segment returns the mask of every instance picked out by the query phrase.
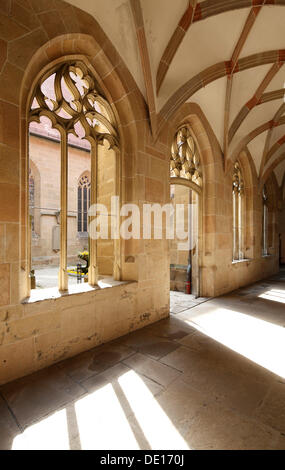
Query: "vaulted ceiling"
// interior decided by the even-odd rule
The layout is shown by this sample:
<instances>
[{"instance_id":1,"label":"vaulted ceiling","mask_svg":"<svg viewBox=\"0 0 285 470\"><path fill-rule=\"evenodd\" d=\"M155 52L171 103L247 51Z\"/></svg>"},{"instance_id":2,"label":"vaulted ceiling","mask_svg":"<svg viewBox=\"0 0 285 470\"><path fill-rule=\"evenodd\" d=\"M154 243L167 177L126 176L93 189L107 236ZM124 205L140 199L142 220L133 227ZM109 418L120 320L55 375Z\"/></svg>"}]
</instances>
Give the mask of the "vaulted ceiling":
<instances>
[{"instance_id":1,"label":"vaulted ceiling","mask_svg":"<svg viewBox=\"0 0 285 470\"><path fill-rule=\"evenodd\" d=\"M213 129L225 158L235 159L240 151L246 148L252 156L258 176L262 179L274 171L279 185L284 184L285 162L285 28L285 0L96 0L69 0L70 3L88 12L98 21L117 49L132 74L148 105L153 135L158 133L166 120L185 102L193 102L199 105Z\"/></svg>"}]
</instances>

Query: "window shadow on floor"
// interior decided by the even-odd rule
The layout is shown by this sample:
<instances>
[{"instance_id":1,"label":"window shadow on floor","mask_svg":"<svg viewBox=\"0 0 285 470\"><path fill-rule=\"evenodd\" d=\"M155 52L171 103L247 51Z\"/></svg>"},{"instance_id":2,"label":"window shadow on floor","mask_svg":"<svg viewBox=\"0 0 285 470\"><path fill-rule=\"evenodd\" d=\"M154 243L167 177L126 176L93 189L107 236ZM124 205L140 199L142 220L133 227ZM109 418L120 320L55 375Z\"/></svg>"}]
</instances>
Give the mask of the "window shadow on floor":
<instances>
[{"instance_id":1,"label":"window shadow on floor","mask_svg":"<svg viewBox=\"0 0 285 470\"><path fill-rule=\"evenodd\" d=\"M238 292L205 303L82 354L32 375L0 387L0 448L8 448L120 449L285 449L285 417L283 404L285 400L285 377L277 373L282 367L281 345L284 328L269 320L269 316L276 317L275 304L257 296L269 287L275 288L275 282L267 281L241 290L247 294L254 293L256 301L250 297L250 302L241 301ZM253 315L249 309L257 305ZM263 321L267 310L268 320Z\"/></svg>"}]
</instances>

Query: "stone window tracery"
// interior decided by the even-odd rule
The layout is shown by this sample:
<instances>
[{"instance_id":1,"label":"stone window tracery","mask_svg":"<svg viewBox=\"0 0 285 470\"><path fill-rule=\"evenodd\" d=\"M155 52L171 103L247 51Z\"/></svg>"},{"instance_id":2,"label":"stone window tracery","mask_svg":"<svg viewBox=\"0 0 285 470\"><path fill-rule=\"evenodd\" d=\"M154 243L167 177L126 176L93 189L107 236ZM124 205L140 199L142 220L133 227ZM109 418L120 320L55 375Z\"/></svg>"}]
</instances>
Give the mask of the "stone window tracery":
<instances>
[{"instance_id":1,"label":"stone window tracery","mask_svg":"<svg viewBox=\"0 0 285 470\"><path fill-rule=\"evenodd\" d=\"M29 112L29 123L34 122L40 123L42 118L49 119L53 128L60 132L61 158L60 187L60 251L59 290L68 290L67 259L67 186L68 164L68 139L86 139L91 145L91 177L87 187L84 182L82 189L82 204L81 219L79 228L87 232L88 222L86 207L96 203L97 197L97 190L96 185L98 168L97 157L98 152L97 145L104 145L105 140L113 150L119 150L119 138L116 123L112 109L96 80L84 62L80 60L71 60L57 65L49 71L43 74L36 86L32 97ZM97 243L95 237L91 236L89 240L90 261L89 276L90 285L96 285L98 277L97 260ZM119 260L114 263L119 267Z\"/></svg>"},{"instance_id":2,"label":"stone window tracery","mask_svg":"<svg viewBox=\"0 0 285 470\"><path fill-rule=\"evenodd\" d=\"M170 169L170 173L171 177L177 177L185 179L201 187L202 185L202 175L200 167L200 159L198 150L195 142L188 127L184 126L179 129L176 134L171 148Z\"/></svg>"},{"instance_id":3,"label":"stone window tracery","mask_svg":"<svg viewBox=\"0 0 285 470\"><path fill-rule=\"evenodd\" d=\"M104 139L108 140L112 148L118 146L118 135L115 122L111 108L108 102L100 90L98 85L83 62L78 61L72 62L73 61L59 65L54 71L43 75L36 88L33 99L29 115L29 120L39 122L41 116L46 116L51 120L53 127L57 128L62 134L72 134L76 137L85 138L93 143L96 142L103 144Z\"/></svg>"}]
</instances>

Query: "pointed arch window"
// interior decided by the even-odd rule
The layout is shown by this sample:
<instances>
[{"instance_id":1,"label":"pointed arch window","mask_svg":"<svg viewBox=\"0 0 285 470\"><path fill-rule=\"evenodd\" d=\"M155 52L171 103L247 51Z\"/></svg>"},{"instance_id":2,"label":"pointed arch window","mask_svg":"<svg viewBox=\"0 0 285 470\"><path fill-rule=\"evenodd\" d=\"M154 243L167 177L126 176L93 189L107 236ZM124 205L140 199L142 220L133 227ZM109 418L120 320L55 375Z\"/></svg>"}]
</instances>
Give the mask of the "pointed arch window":
<instances>
[{"instance_id":1,"label":"pointed arch window","mask_svg":"<svg viewBox=\"0 0 285 470\"><path fill-rule=\"evenodd\" d=\"M236 261L244 259L243 242L243 233L244 229L243 225L244 211L244 183L242 173L238 162L236 162L234 166L233 178L232 182L233 202L233 260Z\"/></svg>"},{"instance_id":2,"label":"pointed arch window","mask_svg":"<svg viewBox=\"0 0 285 470\"><path fill-rule=\"evenodd\" d=\"M31 105L29 111L29 123L34 122L40 123L42 117L48 118L52 125L60 134L60 167L60 264L58 288L64 291L68 289L67 257L67 213L68 187L67 183L68 173L68 137L73 134L76 138L88 140L91 146L91 175L88 186L82 186L82 197L80 229L87 231L87 211L88 205L96 204L97 194L96 182L98 169L98 145L104 145L105 140L113 150L119 150L119 137L115 119L112 109L95 78L84 62L80 60L70 60L57 65L42 75L35 88L31 100ZM88 276L90 285L96 285L98 277L97 258L97 242L95 236L90 236L89 249L90 264ZM119 248L116 249L114 264L119 278ZM29 256L28 268L29 272L31 268L31 256ZM91 215L90 221L96 217ZM119 193L117 187L115 192Z\"/></svg>"}]
</instances>

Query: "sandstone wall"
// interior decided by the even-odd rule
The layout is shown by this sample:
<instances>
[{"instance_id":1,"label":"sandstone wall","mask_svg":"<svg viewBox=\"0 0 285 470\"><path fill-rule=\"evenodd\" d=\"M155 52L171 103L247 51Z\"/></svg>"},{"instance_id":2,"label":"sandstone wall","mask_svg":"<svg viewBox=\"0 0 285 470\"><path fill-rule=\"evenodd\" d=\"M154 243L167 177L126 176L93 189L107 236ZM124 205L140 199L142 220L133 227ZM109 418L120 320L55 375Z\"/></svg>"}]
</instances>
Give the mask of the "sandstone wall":
<instances>
[{"instance_id":1,"label":"sandstone wall","mask_svg":"<svg viewBox=\"0 0 285 470\"><path fill-rule=\"evenodd\" d=\"M168 316L169 312L169 244L167 240L121 240L121 279L132 283L105 289L62 296L55 299L23 303L28 293L28 180L27 137L28 133L27 110L31 91L43 71L65 58L77 58L84 61L94 72L112 107L117 120L121 143L121 182L122 202L137 203L141 209L144 202L166 204L169 200L169 155L173 137L179 125L189 124L199 146L203 176L203 189L201 199L201 230L199 234L200 294L204 296L215 296L272 274L278 269L278 248L275 240L272 257L261 258L261 199L257 191L258 184L249 164L245 169L248 176L246 190L248 198L246 217L245 253L250 261L232 264L232 181L230 169L225 169L223 159L207 120L197 105L185 104L170 122L165 122L157 139L152 137L145 101L123 61L96 21L87 14L59 0L46 0L40 3L21 0L26 14L21 14L20 7L11 14L4 11L1 17L0 54L0 298L0 384L14 379ZM107 252L102 249L98 257L102 263Z\"/></svg>"}]
</instances>

